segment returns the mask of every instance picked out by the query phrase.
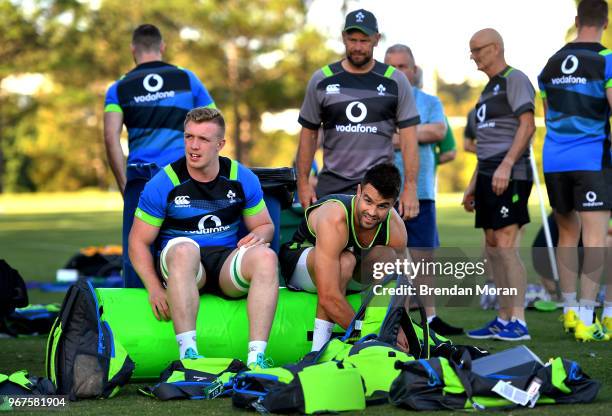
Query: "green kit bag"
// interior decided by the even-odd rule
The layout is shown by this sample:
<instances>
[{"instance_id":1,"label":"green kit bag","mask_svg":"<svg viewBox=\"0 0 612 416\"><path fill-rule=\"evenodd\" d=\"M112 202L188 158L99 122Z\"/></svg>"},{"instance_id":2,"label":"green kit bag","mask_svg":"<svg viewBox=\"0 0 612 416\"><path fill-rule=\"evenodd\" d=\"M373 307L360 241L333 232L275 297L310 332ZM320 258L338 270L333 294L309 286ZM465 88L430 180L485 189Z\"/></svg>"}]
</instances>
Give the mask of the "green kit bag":
<instances>
[{"instance_id":1,"label":"green kit bag","mask_svg":"<svg viewBox=\"0 0 612 416\"><path fill-rule=\"evenodd\" d=\"M363 382L359 372L353 365L336 362L328 362L314 365L299 365L245 372L235 376L232 404L237 407L256 410L261 413L269 412L280 413L300 412L306 414L363 410L366 406Z\"/></svg>"},{"instance_id":2,"label":"green kit bag","mask_svg":"<svg viewBox=\"0 0 612 416\"><path fill-rule=\"evenodd\" d=\"M0 373L0 396L5 395L13 396L18 395L51 395L56 394L56 390L51 381L45 378L30 376L26 370L20 370L8 375Z\"/></svg>"},{"instance_id":3,"label":"green kit bag","mask_svg":"<svg viewBox=\"0 0 612 416\"><path fill-rule=\"evenodd\" d=\"M156 385L139 389L142 394L162 400L183 399L197 400L202 399L211 399L216 397L230 395L233 391L233 379L238 373L249 369L242 361L229 358L199 358L197 359L186 359L173 361L161 374L160 381Z\"/></svg>"},{"instance_id":4,"label":"green kit bag","mask_svg":"<svg viewBox=\"0 0 612 416\"><path fill-rule=\"evenodd\" d=\"M110 326L103 318L103 309L99 307L93 286L87 280L81 280L70 287L65 297L58 317L52 327L48 338L46 352L46 366L47 376L56 386L58 394L68 395L71 400L90 398L108 398L114 396L129 380L135 365L114 335Z\"/></svg>"},{"instance_id":5,"label":"green kit bag","mask_svg":"<svg viewBox=\"0 0 612 416\"><path fill-rule=\"evenodd\" d=\"M600 388L600 383L591 379L584 373L576 362L556 358L546 365L522 375L513 375L495 374L495 376L485 377L472 372L469 355L465 353L460 363L441 358L408 362L399 362L395 365L402 371L392 385L389 395L391 404L408 409L417 410L467 409L473 407L478 409L495 408L514 408L520 406L534 406L538 404L588 403L595 399Z\"/></svg>"},{"instance_id":6,"label":"green kit bag","mask_svg":"<svg viewBox=\"0 0 612 416\"><path fill-rule=\"evenodd\" d=\"M401 352L398 346L398 338L401 328L406 336L410 355L417 358L429 358L431 347L446 343L451 344L450 340L439 336L429 329L424 308L418 298L420 323L415 322L405 308L408 300L407 295L398 295L386 296L376 295L374 289L370 288L364 295L362 303L342 337L334 338L324 345L320 351L307 354L303 360L313 363L317 363L335 360L341 361L361 350L365 345L372 346L373 342L397 352ZM397 288L411 283L403 276L394 275L386 277L380 284L388 288L393 287ZM362 345L353 349L354 345Z\"/></svg>"}]
</instances>

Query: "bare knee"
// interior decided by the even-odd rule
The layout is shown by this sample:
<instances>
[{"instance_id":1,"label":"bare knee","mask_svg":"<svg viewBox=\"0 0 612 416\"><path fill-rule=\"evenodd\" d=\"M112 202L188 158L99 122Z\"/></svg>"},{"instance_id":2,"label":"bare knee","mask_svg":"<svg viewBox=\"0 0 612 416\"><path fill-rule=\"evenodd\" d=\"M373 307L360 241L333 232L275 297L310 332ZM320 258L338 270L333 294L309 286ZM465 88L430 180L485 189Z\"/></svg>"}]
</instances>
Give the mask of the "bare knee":
<instances>
[{"instance_id":1,"label":"bare knee","mask_svg":"<svg viewBox=\"0 0 612 416\"><path fill-rule=\"evenodd\" d=\"M273 282L278 285L277 269L278 261L276 253L270 248L262 246L258 246L250 249L249 272L243 269L243 273L250 276L252 279L256 279L260 281Z\"/></svg>"},{"instance_id":2,"label":"bare knee","mask_svg":"<svg viewBox=\"0 0 612 416\"><path fill-rule=\"evenodd\" d=\"M181 242L170 248L166 256L166 260L170 274L172 275L174 271L186 268L192 269L196 274L200 264L200 250L193 244L185 242ZM179 276L186 276L186 273L178 273Z\"/></svg>"},{"instance_id":3,"label":"bare knee","mask_svg":"<svg viewBox=\"0 0 612 416\"><path fill-rule=\"evenodd\" d=\"M394 262L398 257L398 253L392 248L388 246L375 246L369 250L366 256L366 261L368 260L382 262Z\"/></svg>"},{"instance_id":4,"label":"bare knee","mask_svg":"<svg viewBox=\"0 0 612 416\"><path fill-rule=\"evenodd\" d=\"M495 231L493 232L496 243L497 248L501 249L516 248L516 243L517 237L519 230L518 225L511 225Z\"/></svg>"},{"instance_id":5,"label":"bare knee","mask_svg":"<svg viewBox=\"0 0 612 416\"><path fill-rule=\"evenodd\" d=\"M340 260L341 278L345 281L350 280L352 276L357 262L355 256L351 252L345 251L340 255Z\"/></svg>"},{"instance_id":6,"label":"bare knee","mask_svg":"<svg viewBox=\"0 0 612 416\"><path fill-rule=\"evenodd\" d=\"M173 259L175 260L178 258L185 259L189 259L190 257L197 256L199 257L199 250L194 244L187 242L181 242L174 245L169 249L168 253L169 259Z\"/></svg>"},{"instance_id":7,"label":"bare knee","mask_svg":"<svg viewBox=\"0 0 612 416\"><path fill-rule=\"evenodd\" d=\"M558 243L558 247L576 247L578 244L580 236L580 228L581 230L580 218L575 211L569 212L571 213L562 214L555 212L555 221L559 232Z\"/></svg>"},{"instance_id":8,"label":"bare knee","mask_svg":"<svg viewBox=\"0 0 612 416\"><path fill-rule=\"evenodd\" d=\"M609 212L593 211L595 212L581 212L580 216L582 223L582 242L585 247L606 247L608 230L608 225L610 217Z\"/></svg>"},{"instance_id":9,"label":"bare knee","mask_svg":"<svg viewBox=\"0 0 612 416\"><path fill-rule=\"evenodd\" d=\"M490 230L485 233L485 239L486 249L488 250L497 248L498 244L497 236L496 235L494 231Z\"/></svg>"}]
</instances>

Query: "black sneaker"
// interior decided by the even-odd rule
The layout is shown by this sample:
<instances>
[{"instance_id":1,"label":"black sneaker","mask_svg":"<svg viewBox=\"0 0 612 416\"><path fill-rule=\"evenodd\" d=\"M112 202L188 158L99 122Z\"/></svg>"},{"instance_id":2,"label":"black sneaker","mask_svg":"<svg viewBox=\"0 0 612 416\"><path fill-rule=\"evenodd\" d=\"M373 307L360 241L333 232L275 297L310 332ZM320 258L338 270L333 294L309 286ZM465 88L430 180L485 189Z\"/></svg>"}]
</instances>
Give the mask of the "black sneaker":
<instances>
[{"instance_id":1,"label":"black sneaker","mask_svg":"<svg viewBox=\"0 0 612 416\"><path fill-rule=\"evenodd\" d=\"M463 328L455 327L445 322L437 316L429 323L429 328L433 329L436 333L443 336L460 335L464 333Z\"/></svg>"}]
</instances>

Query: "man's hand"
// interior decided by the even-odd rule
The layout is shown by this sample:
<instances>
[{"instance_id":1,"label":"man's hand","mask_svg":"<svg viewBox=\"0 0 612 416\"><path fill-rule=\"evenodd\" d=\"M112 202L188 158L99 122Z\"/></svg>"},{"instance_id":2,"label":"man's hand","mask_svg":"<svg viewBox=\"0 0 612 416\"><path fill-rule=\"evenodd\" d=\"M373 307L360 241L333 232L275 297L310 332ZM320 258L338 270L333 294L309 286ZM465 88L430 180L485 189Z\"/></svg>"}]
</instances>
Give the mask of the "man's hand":
<instances>
[{"instance_id":1,"label":"man's hand","mask_svg":"<svg viewBox=\"0 0 612 416\"><path fill-rule=\"evenodd\" d=\"M419 202L417 197L416 188L415 189L405 190L400 195L398 211L403 220L408 220L408 219L417 217L419 213Z\"/></svg>"},{"instance_id":2,"label":"man's hand","mask_svg":"<svg viewBox=\"0 0 612 416\"><path fill-rule=\"evenodd\" d=\"M492 183L492 189L495 194L499 196L505 192L509 184L512 169L512 165L503 161L498 167L495 172L493 176Z\"/></svg>"},{"instance_id":3,"label":"man's hand","mask_svg":"<svg viewBox=\"0 0 612 416\"><path fill-rule=\"evenodd\" d=\"M253 233L249 233L244 237L240 240L238 241L237 246L238 248L245 247L245 248L260 245L264 245L269 246L269 245L263 237L258 236L258 235Z\"/></svg>"},{"instance_id":4,"label":"man's hand","mask_svg":"<svg viewBox=\"0 0 612 416\"><path fill-rule=\"evenodd\" d=\"M464 193L462 204L466 212L472 212L474 211L475 203L475 188L473 184L470 184Z\"/></svg>"},{"instance_id":5,"label":"man's hand","mask_svg":"<svg viewBox=\"0 0 612 416\"><path fill-rule=\"evenodd\" d=\"M297 188L298 195L300 203L304 209L305 209L311 205L316 202L317 198L314 186L308 182L303 183L300 181L298 181Z\"/></svg>"},{"instance_id":6,"label":"man's hand","mask_svg":"<svg viewBox=\"0 0 612 416\"><path fill-rule=\"evenodd\" d=\"M397 347L406 353L409 353L409 346L407 338L405 333L401 327L399 331L397 339Z\"/></svg>"},{"instance_id":7,"label":"man's hand","mask_svg":"<svg viewBox=\"0 0 612 416\"><path fill-rule=\"evenodd\" d=\"M149 303L151 304L152 310L157 320L163 320L167 321L171 319L170 310L168 305L166 296L166 292L164 288L160 286L161 287L149 290Z\"/></svg>"}]
</instances>

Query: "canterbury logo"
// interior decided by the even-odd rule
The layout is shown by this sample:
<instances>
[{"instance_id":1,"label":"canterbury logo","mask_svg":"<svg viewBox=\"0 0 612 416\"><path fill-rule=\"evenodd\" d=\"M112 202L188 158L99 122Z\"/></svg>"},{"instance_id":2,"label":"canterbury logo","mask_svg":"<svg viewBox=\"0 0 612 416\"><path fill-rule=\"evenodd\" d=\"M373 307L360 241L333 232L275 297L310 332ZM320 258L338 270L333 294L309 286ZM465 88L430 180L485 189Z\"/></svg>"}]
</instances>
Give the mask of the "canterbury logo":
<instances>
[{"instance_id":1,"label":"canterbury logo","mask_svg":"<svg viewBox=\"0 0 612 416\"><path fill-rule=\"evenodd\" d=\"M179 206L183 206L191 204L190 203L190 197L186 195L182 196L179 196L175 197L174 201L175 205Z\"/></svg>"}]
</instances>

